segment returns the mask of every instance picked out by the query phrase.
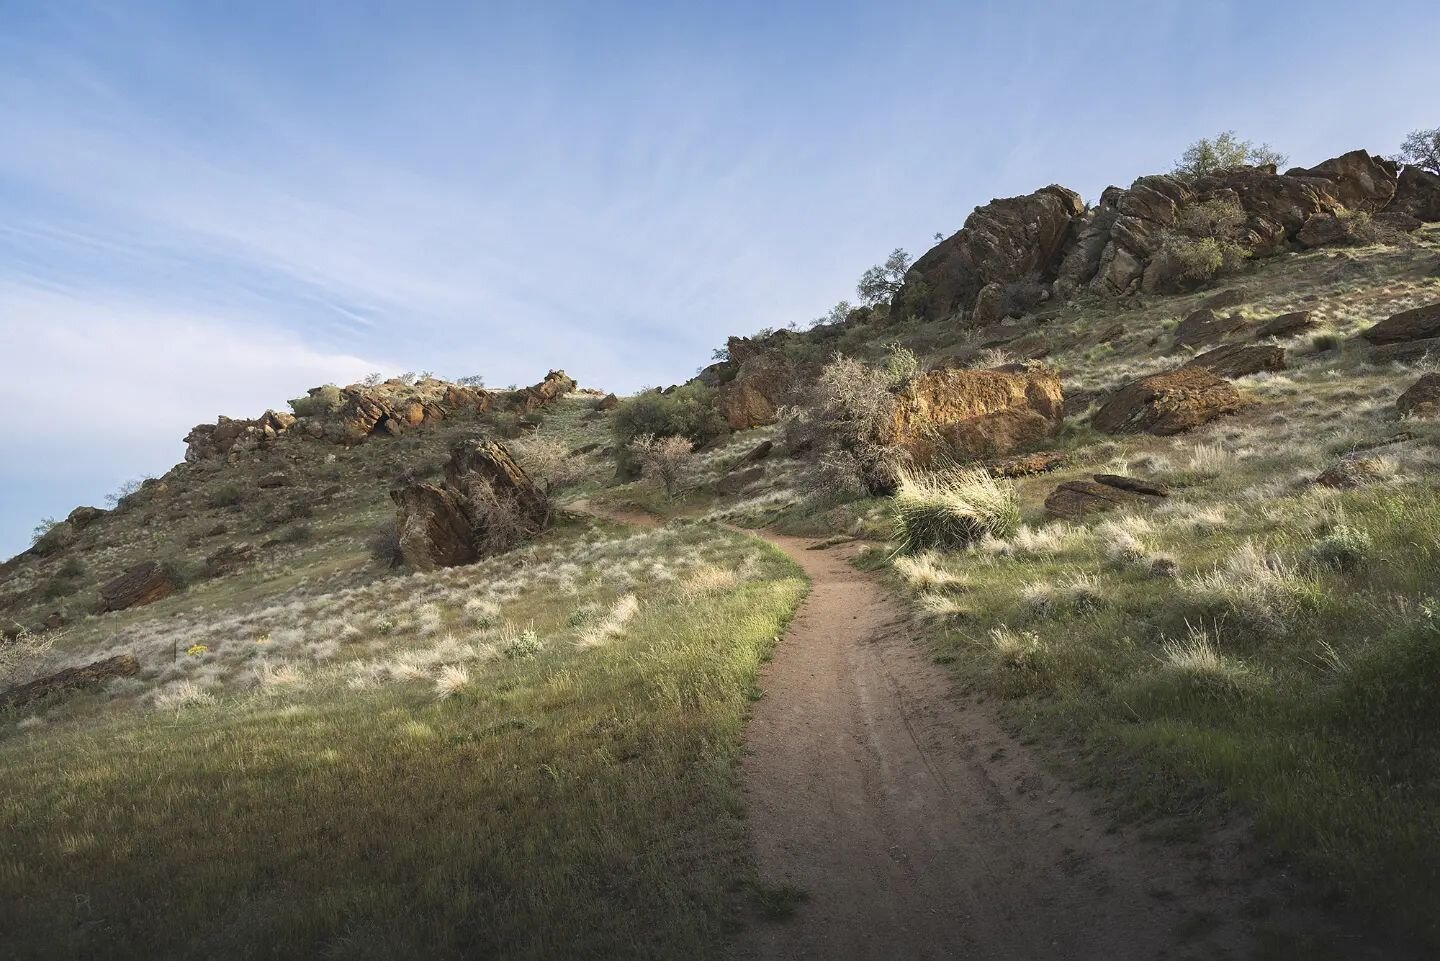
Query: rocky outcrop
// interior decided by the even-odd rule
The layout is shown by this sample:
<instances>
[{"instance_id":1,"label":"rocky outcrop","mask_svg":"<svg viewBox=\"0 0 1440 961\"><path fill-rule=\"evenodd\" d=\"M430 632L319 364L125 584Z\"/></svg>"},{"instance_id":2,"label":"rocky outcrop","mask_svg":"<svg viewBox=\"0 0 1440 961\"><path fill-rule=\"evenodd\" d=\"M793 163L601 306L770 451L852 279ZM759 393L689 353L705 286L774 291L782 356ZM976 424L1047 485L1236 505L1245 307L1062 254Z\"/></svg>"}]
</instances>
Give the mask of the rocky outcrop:
<instances>
[{"instance_id":1,"label":"rocky outcrop","mask_svg":"<svg viewBox=\"0 0 1440 961\"><path fill-rule=\"evenodd\" d=\"M1385 209L1391 202L1397 191L1397 167L1395 163L1362 150L1354 150L1310 168L1295 168L1286 172L1285 176L1300 179L1321 180L1325 190L1332 195L1348 210L1375 213Z\"/></svg>"},{"instance_id":2,"label":"rocky outcrop","mask_svg":"<svg viewBox=\"0 0 1440 961\"><path fill-rule=\"evenodd\" d=\"M1400 173L1396 193L1389 211L1403 214L1425 222L1440 222L1440 176L1416 166L1411 165L1404 168Z\"/></svg>"},{"instance_id":3,"label":"rocky outcrop","mask_svg":"<svg viewBox=\"0 0 1440 961\"><path fill-rule=\"evenodd\" d=\"M940 369L916 376L896 395L890 433L893 442L907 451L917 464L928 464L940 455L963 461L1009 456L1053 437L1063 424L1064 399L1057 371L1040 365L1015 365L994 370Z\"/></svg>"},{"instance_id":4,"label":"rocky outcrop","mask_svg":"<svg viewBox=\"0 0 1440 961\"><path fill-rule=\"evenodd\" d=\"M576 389L577 383L562 371L552 370L537 384L512 394L508 405L510 409L523 413L530 413L541 409Z\"/></svg>"},{"instance_id":5,"label":"rocky outcrop","mask_svg":"<svg viewBox=\"0 0 1440 961\"><path fill-rule=\"evenodd\" d=\"M208 578L220 577L253 563L256 558L256 549L253 544L246 542L237 542L223 547L206 557L203 567L203 575Z\"/></svg>"},{"instance_id":6,"label":"rocky outcrop","mask_svg":"<svg viewBox=\"0 0 1440 961\"><path fill-rule=\"evenodd\" d=\"M600 398L596 401L594 409L601 412L613 410L618 407L620 402L617 396L613 393L609 393Z\"/></svg>"},{"instance_id":7,"label":"rocky outcrop","mask_svg":"<svg viewBox=\"0 0 1440 961\"><path fill-rule=\"evenodd\" d=\"M1266 371L1278 371L1286 368L1286 351L1280 347L1268 345L1255 345L1232 344L1222 346L1201 354L1186 363L1183 367L1204 369L1222 378L1232 379Z\"/></svg>"},{"instance_id":8,"label":"rocky outcrop","mask_svg":"<svg viewBox=\"0 0 1440 961\"><path fill-rule=\"evenodd\" d=\"M80 667L68 668L51 675L0 692L0 710L10 710L23 708L42 700L61 693L97 688L114 679L132 676L139 672L139 663L133 655L121 654Z\"/></svg>"},{"instance_id":9,"label":"rocky outcrop","mask_svg":"<svg viewBox=\"0 0 1440 961\"><path fill-rule=\"evenodd\" d=\"M716 403L728 426L733 430L742 430L775 423L778 409L791 397L796 384L803 378L782 349L788 337L772 337L762 343L752 339L731 337L727 344L729 369L719 373L722 380L716 391Z\"/></svg>"},{"instance_id":10,"label":"rocky outcrop","mask_svg":"<svg viewBox=\"0 0 1440 961\"><path fill-rule=\"evenodd\" d=\"M176 592L180 587L172 573L164 564L151 560L135 565L100 587L101 602L100 613L113 612L146 605L162 599Z\"/></svg>"},{"instance_id":11,"label":"rocky outcrop","mask_svg":"<svg viewBox=\"0 0 1440 961\"><path fill-rule=\"evenodd\" d=\"M716 493L723 496L734 495L753 485L764 477L764 468L758 465L744 470L733 471L716 481L714 487Z\"/></svg>"},{"instance_id":12,"label":"rocky outcrop","mask_svg":"<svg viewBox=\"0 0 1440 961\"><path fill-rule=\"evenodd\" d=\"M766 459L773 452L774 444L772 440L765 440L739 457L731 467L732 471L758 463Z\"/></svg>"},{"instance_id":13,"label":"rocky outcrop","mask_svg":"<svg viewBox=\"0 0 1440 961\"><path fill-rule=\"evenodd\" d=\"M70 512L64 522L77 532L110 513L105 510L88 506L80 506Z\"/></svg>"},{"instance_id":14,"label":"rocky outcrop","mask_svg":"<svg viewBox=\"0 0 1440 961\"><path fill-rule=\"evenodd\" d=\"M996 285L990 300L994 300L1004 284L1032 278L1047 283L1053 281L1085 207L1077 193L1056 184L1027 195L994 200L971 213L961 230L934 247L912 265L891 304L891 319L902 319L913 313L922 319L938 319L975 308L977 297L987 285ZM987 313L998 313L998 304L988 304Z\"/></svg>"},{"instance_id":15,"label":"rocky outcrop","mask_svg":"<svg viewBox=\"0 0 1440 961\"><path fill-rule=\"evenodd\" d=\"M390 490L397 507L397 534L400 553L408 565L419 571L461 565L504 550L543 531L552 521L552 509L548 497L537 487L501 444L487 440L474 440L455 446L445 467L445 482L440 485L421 483Z\"/></svg>"},{"instance_id":16,"label":"rocky outcrop","mask_svg":"<svg viewBox=\"0 0 1440 961\"><path fill-rule=\"evenodd\" d=\"M1434 417L1440 414L1440 373L1427 373L1408 388L1396 401L1396 409L1403 416Z\"/></svg>"},{"instance_id":17,"label":"rocky outcrop","mask_svg":"<svg viewBox=\"0 0 1440 961\"><path fill-rule=\"evenodd\" d=\"M1169 494L1165 489L1139 480L1118 475L1096 474L1094 480L1079 480L1062 483L1047 497L1044 506L1051 515L1063 519L1076 519L1089 515L1119 509L1151 505Z\"/></svg>"},{"instance_id":18,"label":"rocky outcrop","mask_svg":"<svg viewBox=\"0 0 1440 961\"><path fill-rule=\"evenodd\" d=\"M267 410L261 417L253 419L234 419L223 416L218 418L217 423L196 425L184 438L186 445L185 459L187 463L194 463L211 458L223 456L236 449L251 450L264 448L296 423L297 418L290 414Z\"/></svg>"},{"instance_id":19,"label":"rocky outcrop","mask_svg":"<svg viewBox=\"0 0 1440 961\"><path fill-rule=\"evenodd\" d=\"M1376 324L1360 335L1371 344L1382 345L1440 337L1440 302L1397 313Z\"/></svg>"},{"instance_id":20,"label":"rocky outcrop","mask_svg":"<svg viewBox=\"0 0 1440 961\"><path fill-rule=\"evenodd\" d=\"M1106 433L1144 433L1167 435L1188 431L1220 417L1238 412L1246 406L1244 398L1229 382L1202 368L1183 367L1178 369L1142 378L1116 391L1092 417L1091 425Z\"/></svg>"}]
</instances>

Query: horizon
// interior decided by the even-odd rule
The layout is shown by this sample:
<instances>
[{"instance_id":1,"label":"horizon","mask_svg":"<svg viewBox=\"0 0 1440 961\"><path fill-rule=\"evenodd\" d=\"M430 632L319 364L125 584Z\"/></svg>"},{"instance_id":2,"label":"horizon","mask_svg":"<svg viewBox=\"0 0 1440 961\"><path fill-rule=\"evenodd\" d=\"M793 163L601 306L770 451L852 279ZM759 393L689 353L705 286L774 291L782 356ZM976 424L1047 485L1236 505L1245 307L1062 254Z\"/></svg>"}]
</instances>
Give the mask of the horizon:
<instances>
[{"instance_id":1,"label":"horizon","mask_svg":"<svg viewBox=\"0 0 1440 961\"><path fill-rule=\"evenodd\" d=\"M499 8L465 12L434 3L401 24L360 7L252 5L241 14L186 11L172 4L87 4L60 12L24 2L0 12L0 90L12 149L0 156L0 330L11 345L2 394L12 415L0 488L0 557L25 549L33 525L181 461L185 431L219 416L252 417L318 384L428 368L447 378L480 373L489 386L535 383L549 368L564 368L582 384L623 393L687 379L729 335L811 321L854 293L855 278L897 246L917 257L985 202L1060 182L1094 203L1103 187L1166 171L1194 139L1231 128L1307 167L1356 147L1391 155L1409 130L1436 122L1429 93L1440 75L1425 31L1375 31L1371 12L1326 2L1307 19L1302 45L1285 10L1120 3L1057 13L1041 5L731 6L722 11L636 11L623 4ZM1325 97L1299 97L1274 50L1344 50L1325 67ZM1427 6L1404 2L1388 9L1394 23ZM1183 65L1168 62L1177 45L1194 53ZM1276 77L1257 84L1256 63Z\"/></svg>"}]
</instances>

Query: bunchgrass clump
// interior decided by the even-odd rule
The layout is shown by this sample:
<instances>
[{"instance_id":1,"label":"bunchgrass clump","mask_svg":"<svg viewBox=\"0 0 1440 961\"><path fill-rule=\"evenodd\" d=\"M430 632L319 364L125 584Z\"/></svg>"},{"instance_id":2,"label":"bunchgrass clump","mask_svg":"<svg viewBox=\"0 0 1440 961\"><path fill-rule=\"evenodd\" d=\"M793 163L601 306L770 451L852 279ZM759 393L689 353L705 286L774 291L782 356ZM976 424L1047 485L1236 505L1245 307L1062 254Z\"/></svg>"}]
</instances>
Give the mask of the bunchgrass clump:
<instances>
[{"instance_id":1,"label":"bunchgrass clump","mask_svg":"<svg viewBox=\"0 0 1440 961\"><path fill-rule=\"evenodd\" d=\"M1018 500L1012 484L978 469L950 468L927 473L903 469L899 473L899 482L892 504L893 535L900 553L917 553L928 549L951 550L963 549L987 537L1004 538L1014 533L1021 522Z\"/></svg>"}]
</instances>

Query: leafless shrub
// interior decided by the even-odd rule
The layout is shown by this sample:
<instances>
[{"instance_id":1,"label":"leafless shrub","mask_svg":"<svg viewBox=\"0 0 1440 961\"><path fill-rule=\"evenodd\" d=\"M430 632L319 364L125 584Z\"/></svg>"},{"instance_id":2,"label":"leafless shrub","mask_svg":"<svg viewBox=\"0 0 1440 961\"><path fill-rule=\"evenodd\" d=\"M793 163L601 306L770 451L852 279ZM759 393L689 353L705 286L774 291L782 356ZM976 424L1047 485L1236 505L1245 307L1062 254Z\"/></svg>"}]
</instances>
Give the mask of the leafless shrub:
<instances>
[{"instance_id":1,"label":"leafless shrub","mask_svg":"<svg viewBox=\"0 0 1440 961\"><path fill-rule=\"evenodd\" d=\"M372 558L392 568L400 567L403 563L398 527L395 519L391 518L376 526L367 537L366 546Z\"/></svg>"},{"instance_id":2,"label":"leafless shrub","mask_svg":"<svg viewBox=\"0 0 1440 961\"><path fill-rule=\"evenodd\" d=\"M873 494L893 491L898 470L903 464L903 454L890 442L896 377L909 366L893 357L884 367L874 367L854 358L838 354L822 371L811 390L806 414L816 441L825 484L832 485L838 481L846 487L859 488Z\"/></svg>"},{"instance_id":3,"label":"leafless shrub","mask_svg":"<svg viewBox=\"0 0 1440 961\"><path fill-rule=\"evenodd\" d=\"M0 688L29 680L39 669L57 639L61 636L60 632L52 631L38 633L22 628L13 639L0 639Z\"/></svg>"},{"instance_id":4,"label":"leafless shrub","mask_svg":"<svg viewBox=\"0 0 1440 961\"><path fill-rule=\"evenodd\" d=\"M534 479L541 483L549 495L581 483L594 466L590 458L572 453L568 444L560 438L536 436L513 443L508 447L522 468Z\"/></svg>"},{"instance_id":5,"label":"leafless shrub","mask_svg":"<svg viewBox=\"0 0 1440 961\"><path fill-rule=\"evenodd\" d=\"M692 445L689 440L678 435L659 437L649 434L641 434L630 441L628 448L641 465L643 475L659 480L663 485L668 496L673 497L682 474L691 457Z\"/></svg>"}]
</instances>

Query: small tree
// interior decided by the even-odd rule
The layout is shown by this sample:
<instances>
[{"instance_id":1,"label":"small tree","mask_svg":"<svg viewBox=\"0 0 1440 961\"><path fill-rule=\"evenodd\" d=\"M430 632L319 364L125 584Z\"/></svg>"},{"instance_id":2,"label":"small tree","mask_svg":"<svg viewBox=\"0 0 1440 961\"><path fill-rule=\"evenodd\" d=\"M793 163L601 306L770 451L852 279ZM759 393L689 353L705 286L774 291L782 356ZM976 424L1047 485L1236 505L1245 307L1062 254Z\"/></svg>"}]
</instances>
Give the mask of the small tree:
<instances>
[{"instance_id":1,"label":"small tree","mask_svg":"<svg viewBox=\"0 0 1440 961\"><path fill-rule=\"evenodd\" d=\"M457 385L476 388L484 388L484 380L483 375L475 374L460 377L456 381Z\"/></svg>"},{"instance_id":2,"label":"small tree","mask_svg":"<svg viewBox=\"0 0 1440 961\"><path fill-rule=\"evenodd\" d=\"M368 387L373 387L379 385L383 380L383 374L379 372L369 372L361 381L362 385Z\"/></svg>"},{"instance_id":3,"label":"small tree","mask_svg":"<svg viewBox=\"0 0 1440 961\"><path fill-rule=\"evenodd\" d=\"M1400 152L1395 159L1404 164L1416 166L1440 176L1440 127L1412 131L1402 143Z\"/></svg>"},{"instance_id":4,"label":"small tree","mask_svg":"<svg viewBox=\"0 0 1440 961\"><path fill-rule=\"evenodd\" d=\"M886 259L883 264L873 266L863 273L857 285L857 292L862 304L873 307L888 302L901 287L906 273L910 265L910 258L906 251L897 247Z\"/></svg>"},{"instance_id":5,"label":"small tree","mask_svg":"<svg viewBox=\"0 0 1440 961\"><path fill-rule=\"evenodd\" d=\"M650 434L641 434L630 441L629 449L641 465L643 474L659 480L663 484L668 497L673 497L681 475L691 456L692 444L688 439L677 435L658 438Z\"/></svg>"},{"instance_id":6,"label":"small tree","mask_svg":"<svg viewBox=\"0 0 1440 961\"><path fill-rule=\"evenodd\" d=\"M828 313L812 321L810 325L812 328L824 326L837 326L843 324L855 308L850 302L841 300Z\"/></svg>"},{"instance_id":7,"label":"small tree","mask_svg":"<svg viewBox=\"0 0 1440 961\"><path fill-rule=\"evenodd\" d=\"M1212 138L1203 138L1190 145L1173 168L1174 174L1190 179L1198 178L1217 171L1240 166L1273 164L1277 167L1284 165L1288 158L1264 143L1257 145L1250 141L1239 139L1233 130L1223 132Z\"/></svg>"}]
</instances>

